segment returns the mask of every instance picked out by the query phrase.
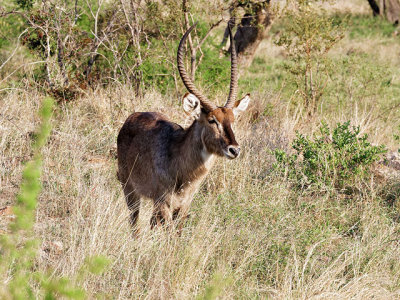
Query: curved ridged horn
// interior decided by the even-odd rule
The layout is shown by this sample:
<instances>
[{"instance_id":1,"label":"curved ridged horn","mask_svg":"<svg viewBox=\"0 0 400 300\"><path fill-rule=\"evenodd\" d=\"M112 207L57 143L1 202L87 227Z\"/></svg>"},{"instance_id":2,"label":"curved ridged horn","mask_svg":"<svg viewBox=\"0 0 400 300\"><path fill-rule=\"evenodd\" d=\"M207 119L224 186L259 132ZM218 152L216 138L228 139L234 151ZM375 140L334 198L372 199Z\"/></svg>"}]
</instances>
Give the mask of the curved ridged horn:
<instances>
[{"instance_id":1,"label":"curved ridged horn","mask_svg":"<svg viewBox=\"0 0 400 300\"><path fill-rule=\"evenodd\" d=\"M234 40L231 29L230 25L228 22L228 27L229 31L231 48L231 75L230 90L229 94L228 99L225 105L226 108L233 108L233 106L236 100L237 95L238 79L237 57L236 49L235 47Z\"/></svg>"},{"instance_id":2,"label":"curved ridged horn","mask_svg":"<svg viewBox=\"0 0 400 300\"><path fill-rule=\"evenodd\" d=\"M215 104L210 101L204 96L197 89L185 70L184 61L185 53L184 48L186 40L190 33L197 24L197 22L191 26L186 32L183 36L180 42L177 53L177 63L180 76L187 90L198 98L203 108L209 111L212 111L217 108Z\"/></svg>"}]
</instances>

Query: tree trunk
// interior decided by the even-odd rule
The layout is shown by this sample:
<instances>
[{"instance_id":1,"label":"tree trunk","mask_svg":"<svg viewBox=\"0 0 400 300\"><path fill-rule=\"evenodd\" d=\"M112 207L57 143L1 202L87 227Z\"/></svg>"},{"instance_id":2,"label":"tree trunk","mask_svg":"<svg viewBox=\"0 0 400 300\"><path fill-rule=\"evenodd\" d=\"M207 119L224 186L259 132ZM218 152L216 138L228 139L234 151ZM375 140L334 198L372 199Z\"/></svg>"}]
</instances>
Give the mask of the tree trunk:
<instances>
[{"instance_id":1,"label":"tree trunk","mask_svg":"<svg viewBox=\"0 0 400 300\"><path fill-rule=\"evenodd\" d=\"M390 22L396 25L399 23L400 19L400 0L368 0L368 2L373 12L374 16L379 15L380 15L384 17Z\"/></svg>"},{"instance_id":2,"label":"tree trunk","mask_svg":"<svg viewBox=\"0 0 400 300\"><path fill-rule=\"evenodd\" d=\"M240 23L234 37L235 44L238 55L238 59L240 64L246 67L251 65L256 51L261 42L267 35L272 24L272 18L269 9L270 0L266 0L264 1L259 1L249 2L247 7L242 7L248 11L252 11L244 14L244 16L240 19ZM229 33L228 26L225 31L221 46L225 46ZM235 24L235 18L233 15L228 23ZM234 9L234 7L230 9L231 16ZM241 7L240 3L237 7Z\"/></svg>"},{"instance_id":3,"label":"tree trunk","mask_svg":"<svg viewBox=\"0 0 400 300\"><path fill-rule=\"evenodd\" d=\"M235 44L238 55L239 63L245 66L250 66L254 58L255 53L259 45L264 38L266 38L272 23L271 21L271 17L267 9L262 8L256 11L255 15L247 14L244 15L234 37Z\"/></svg>"}]
</instances>

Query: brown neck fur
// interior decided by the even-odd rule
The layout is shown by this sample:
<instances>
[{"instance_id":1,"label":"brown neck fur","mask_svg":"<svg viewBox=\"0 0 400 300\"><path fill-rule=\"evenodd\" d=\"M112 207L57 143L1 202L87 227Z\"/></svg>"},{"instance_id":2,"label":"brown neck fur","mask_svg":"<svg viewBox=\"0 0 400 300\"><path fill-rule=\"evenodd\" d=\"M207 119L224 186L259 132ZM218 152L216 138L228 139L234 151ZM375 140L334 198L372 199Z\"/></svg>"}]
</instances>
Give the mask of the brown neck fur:
<instances>
[{"instance_id":1,"label":"brown neck fur","mask_svg":"<svg viewBox=\"0 0 400 300\"><path fill-rule=\"evenodd\" d=\"M207 174L209 170L205 167L202 154L206 150L201 137L203 126L196 119L191 126L179 134L177 138L177 144L175 149L171 149L173 159L170 166L175 169L177 180L181 185L195 180L199 177Z\"/></svg>"}]
</instances>

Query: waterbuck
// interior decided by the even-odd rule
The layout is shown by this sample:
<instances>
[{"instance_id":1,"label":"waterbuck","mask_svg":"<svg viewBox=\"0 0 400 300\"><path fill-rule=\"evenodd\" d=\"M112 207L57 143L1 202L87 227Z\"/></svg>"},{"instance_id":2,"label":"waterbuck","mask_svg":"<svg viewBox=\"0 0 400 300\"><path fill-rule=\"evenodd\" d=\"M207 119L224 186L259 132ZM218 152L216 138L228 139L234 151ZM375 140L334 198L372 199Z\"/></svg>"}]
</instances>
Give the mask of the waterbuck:
<instances>
[{"instance_id":1,"label":"waterbuck","mask_svg":"<svg viewBox=\"0 0 400 300\"><path fill-rule=\"evenodd\" d=\"M169 223L178 218L183 222L187 215L194 193L198 190L199 186L212 167L216 156L224 156L232 160L239 156L240 148L236 140L232 127L236 115L244 111L247 107L250 100L249 95L236 102L238 80L237 65L237 54L233 45L231 54L231 79L229 97L224 107L218 107L198 91L186 71L184 65L184 48L187 37L197 24L193 24L183 36L180 42L177 53L177 63L181 79L189 92L183 98L183 110L194 119L192 124L186 129L168 120L167 116L154 112L136 112L128 117L119 133L117 141L118 163L118 178L122 184L127 204L130 211L130 223L134 227L138 219L141 196L152 199L154 206L154 211L150 222L152 227L158 224ZM229 39L233 43L232 32Z\"/></svg>"}]
</instances>

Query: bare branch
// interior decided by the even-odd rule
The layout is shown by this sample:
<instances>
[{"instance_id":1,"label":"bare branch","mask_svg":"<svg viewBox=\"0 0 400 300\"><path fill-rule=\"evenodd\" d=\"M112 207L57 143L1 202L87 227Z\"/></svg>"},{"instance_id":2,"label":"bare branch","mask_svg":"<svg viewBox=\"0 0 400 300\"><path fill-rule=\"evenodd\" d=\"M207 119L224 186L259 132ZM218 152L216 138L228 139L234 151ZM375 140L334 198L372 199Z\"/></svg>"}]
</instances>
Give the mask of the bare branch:
<instances>
[{"instance_id":1,"label":"bare branch","mask_svg":"<svg viewBox=\"0 0 400 300\"><path fill-rule=\"evenodd\" d=\"M7 11L5 11L5 9L1 7L0 8L0 18L3 17L13 14L18 14L19 12L15 10Z\"/></svg>"}]
</instances>

